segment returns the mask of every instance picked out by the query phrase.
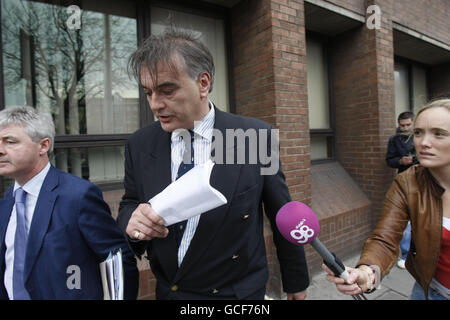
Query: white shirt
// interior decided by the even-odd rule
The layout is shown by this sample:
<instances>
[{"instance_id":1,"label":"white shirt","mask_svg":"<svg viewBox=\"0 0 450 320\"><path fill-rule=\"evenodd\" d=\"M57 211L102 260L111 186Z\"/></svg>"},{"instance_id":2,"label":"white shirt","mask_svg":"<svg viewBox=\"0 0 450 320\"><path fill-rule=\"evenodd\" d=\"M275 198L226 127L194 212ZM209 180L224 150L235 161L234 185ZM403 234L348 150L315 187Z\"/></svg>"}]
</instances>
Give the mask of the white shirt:
<instances>
[{"instance_id":1,"label":"white shirt","mask_svg":"<svg viewBox=\"0 0 450 320\"><path fill-rule=\"evenodd\" d=\"M194 140L193 144L194 152L194 165L205 163L211 158L211 149L213 130L215 119L215 112L213 104L209 101L210 110L203 120L194 127ZM185 148L185 144L179 132L176 131L172 133L171 140L171 172L172 182L176 180L178 169L182 161ZM180 266L187 251L194 235L201 215L198 215L188 219L186 227L180 245L178 252L178 266Z\"/></svg>"},{"instance_id":2,"label":"white shirt","mask_svg":"<svg viewBox=\"0 0 450 320\"><path fill-rule=\"evenodd\" d=\"M13 300L13 277L14 255L14 244L17 216L16 211L16 207L14 204L6 232L5 241L6 249L5 260L6 264L4 280L4 284L8 294L9 299ZM26 215L25 220L27 231L29 232L30 227L39 193L45 178L50 168L50 163L48 163L46 167L25 184L22 188L27 193L26 204ZM21 187L16 181L13 190L13 197L17 189Z\"/></svg>"}]
</instances>

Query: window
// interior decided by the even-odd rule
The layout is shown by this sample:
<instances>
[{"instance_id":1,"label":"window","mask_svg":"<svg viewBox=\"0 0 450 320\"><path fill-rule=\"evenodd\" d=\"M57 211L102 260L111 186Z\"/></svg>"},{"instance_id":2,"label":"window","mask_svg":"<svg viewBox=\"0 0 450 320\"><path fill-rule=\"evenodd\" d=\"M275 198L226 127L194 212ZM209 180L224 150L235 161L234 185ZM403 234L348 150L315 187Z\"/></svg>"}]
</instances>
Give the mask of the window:
<instances>
[{"instance_id":1,"label":"window","mask_svg":"<svg viewBox=\"0 0 450 320\"><path fill-rule=\"evenodd\" d=\"M334 133L332 123L332 119L330 115L330 109L328 69L326 47L323 41L314 37L307 36L306 42L307 50L307 78L308 94L309 116L310 134L311 140L310 144L311 156L311 161L320 160L333 159Z\"/></svg>"},{"instance_id":2,"label":"window","mask_svg":"<svg viewBox=\"0 0 450 320\"><path fill-rule=\"evenodd\" d=\"M398 58L395 62L395 110L396 116L395 120L396 122L400 113L407 111L412 111L416 114L428 101L427 70L425 66L411 61Z\"/></svg>"},{"instance_id":3,"label":"window","mask_svg":"<svg viewBox=\"0 0 450 320\"><path fill-rule=\"evenodd\" d=\"M135 80L128 77L127 64L130 55L150 32L160 33L170 20L175 22L176 26L196 32L212 52L216 67L215 83L210 98L221 110L230 111L228 55L225 26L228 9L208 4L207 9L198 4L190 4L188 8L175 1L89 0L1 0L1 36L3 85L0 89L0 109L20 105L29 105L52 114L56 129L55 150L51 163L58 168L94 182L104 188L121 188L124 174L124 145L129 135L154 120L145 98ZM74 4L80 8L80 29L67 23L73 12L67 8ZM0 177L0 193L13 182L9 179Z\"/></svg>"},{"instance_id":4,"label":"window","mask_svg":"<svg viewBox=\"0 0 450 320\"><path fill-rule=\"evenodd\" d=\"M396 120L399 114L403 112L411 110L410 105L410 92L409 77L409 73L407 65L401 63L395 62L395 72L394 76L395 80L395 108Z\"/></svg>"},{"instance_id":5,"label":"window","mask_svg":"<svg viewBox=\"0 0 450 320\"><path fill-rule=\"evenodd\" d=\"M424 67L417 65L413 65L412 70L413 93L412 99L413 97L413 109L415 114L426 104L428 103L429 98L427 82L427 71Z\"/></svg>"},{"instance_id":6,"label":"window","mask_svg":"<svg viewBox=\"0 0 450 320\"><path fill-rule=\"evenodd\" d=\"M80 28L68 23L71 13L67 11L67 7L55 4L30 1L2 0L2 42L5 104L6 108L17 105L29 105L51 113L54 120L56 132L54 157L51 161L58 168L98 183L122 181L123 175L123 146L126 136L139 128L139 96L137 84L127 77L126 67L129 55L137 46L137 31L135 13L135 5L121 1L80 1ZM115 152L108 151L102 146L106 144L115 144ZM104 171L96 170L100 167L105 167Z\"/></svg>"},{"instance_id":7,"label":"window","mask_svg":"<svg viewBox=\"0 0 450 320\"><path fill-rule=\"evenodd\" d=\"M151 29L153 34L160 34L168 24L170 20L174 21L176 26L179 28L195 32L199 36L201 41L208 47L212 54L215 66L215 74L213 90L209 95L209 99L221 110L226 111L230 111L229 101L227 55L225 41L225 31L224 20L215 18L205 17L158 7L152 7L151 14Z\"/></svg>"}]
</instances>

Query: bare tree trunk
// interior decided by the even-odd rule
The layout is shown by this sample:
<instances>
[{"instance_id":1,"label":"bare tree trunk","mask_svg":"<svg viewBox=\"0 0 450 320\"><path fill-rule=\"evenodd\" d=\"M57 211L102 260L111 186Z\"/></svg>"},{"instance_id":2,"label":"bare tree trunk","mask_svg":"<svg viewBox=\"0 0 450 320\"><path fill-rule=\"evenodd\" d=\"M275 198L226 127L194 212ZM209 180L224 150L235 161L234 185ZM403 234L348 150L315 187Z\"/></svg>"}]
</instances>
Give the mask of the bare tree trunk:
<instances>
[{"instance_id":1,"label":"bare tree trunk","mask_svg":"<svg viewBox=\"0 0 450 320\"><path fill-rule=\"evenodd\" d=\"M64 100L58 96L55 95L56 106L55 115L55 127L56 135L65 135L65 119ZM56 163L56 167L68 173L68 156L67 152L60 152L55 159Z\"/></svg>"},{"instance_id":2,"label":"bare tree trunk","mask_svg":"<svg viewBox=\"0 0 450 320\"><path fill-rule=\"evenodd\" d=\"M77 82L76 71L73 77L72 84L68 93L69 113L69 133L72 135L79 135L79 116L78 99L76 90L77 86ZM71 166L72 168L71 173L77 176L82 177L82 169L80 149L76 148L71 148Z\"/></svg>"}]
</instances>

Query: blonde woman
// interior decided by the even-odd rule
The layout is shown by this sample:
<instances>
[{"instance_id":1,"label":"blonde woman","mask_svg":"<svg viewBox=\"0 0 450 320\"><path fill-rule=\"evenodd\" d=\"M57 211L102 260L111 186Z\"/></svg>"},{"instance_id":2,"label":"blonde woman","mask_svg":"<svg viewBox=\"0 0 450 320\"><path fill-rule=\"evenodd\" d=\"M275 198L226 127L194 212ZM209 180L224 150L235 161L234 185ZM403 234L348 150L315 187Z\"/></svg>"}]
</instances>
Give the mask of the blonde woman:
<instances>
[{"instance_id":1,"label":"blonde woman","mask_svg":"<svg viewBox=\"0 0 450 320\"><path fill-rule=\"evenodd\" d=\"M353 295L374 290L397 260L400 240L404 229L411 220L412 233L411 248L406 261L406 268L416 280L411 296L411 300L450 300L450 99L440 99L429 104L419 111L414 122L414 144L420 164L412 167L396 177L386 196L383 210L378 225L364 245L360 259L355 268L348 268L350 274L347 282L334 276L330 270L323 266L327 273L326 279L334 284L341 293Z\"/></svg>"}]
</instances>

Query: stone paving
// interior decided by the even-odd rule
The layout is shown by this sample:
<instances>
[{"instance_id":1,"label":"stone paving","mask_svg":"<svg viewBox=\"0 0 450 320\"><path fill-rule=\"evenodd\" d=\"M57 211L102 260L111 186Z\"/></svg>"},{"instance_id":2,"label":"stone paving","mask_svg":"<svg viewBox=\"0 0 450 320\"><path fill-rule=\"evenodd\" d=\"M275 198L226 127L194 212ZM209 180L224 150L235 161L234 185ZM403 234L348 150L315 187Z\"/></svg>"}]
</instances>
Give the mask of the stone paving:
<instances>
[{"instance_id":1,"label":"stone paving","mask_svg":"<svg viewBox=\"0 0 450 320\"><path fill-rule=\"evenodd\" d=\"M395 265L387 276L382 280L381 285L377 290L370 294L366 294L367 300L409 300L410 295L415 281L408 271L399 268ZM308 291L307 298L309 300L354 300L351 296L344 295L337 291L335 285L325 280L325 271L313 275ZM359 258L359 252L358 254L343 260L344 265L354 267Z\"/></svg>"}]
</instances>

